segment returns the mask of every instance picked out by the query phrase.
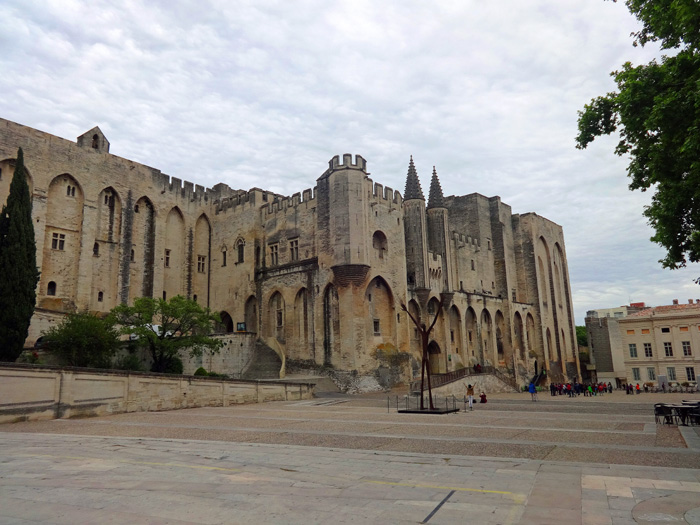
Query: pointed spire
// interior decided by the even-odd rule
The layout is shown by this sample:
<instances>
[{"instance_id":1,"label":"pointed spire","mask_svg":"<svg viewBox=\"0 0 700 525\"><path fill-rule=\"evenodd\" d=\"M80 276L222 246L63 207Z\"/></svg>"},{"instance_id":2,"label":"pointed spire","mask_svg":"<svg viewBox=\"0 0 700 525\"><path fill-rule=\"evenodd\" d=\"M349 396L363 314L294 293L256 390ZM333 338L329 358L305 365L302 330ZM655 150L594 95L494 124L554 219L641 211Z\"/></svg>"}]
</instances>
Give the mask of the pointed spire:
<instances>
[{"instance_id":1,"label":"pointed spire","mask_svg":"<svg viewBox=\"0 0 700 525\"><path fill-rule=\"evenodd\" d=\"M432 176L430 188L428 204L427 209L435 208L445 208L444 198L441 186L434 165Z\"/></svg>"},{"instance_id":2,"label":"pointed spire","mask_svg":"<svg viewBox=\"0 0 700 525\"><path fill-rule=\"evenodd\" d=\"M411 154L409 165L404 195L404 200L417 199L425 200L420 184L414 164L413 159Z\"/></svg>"}]
</instances>

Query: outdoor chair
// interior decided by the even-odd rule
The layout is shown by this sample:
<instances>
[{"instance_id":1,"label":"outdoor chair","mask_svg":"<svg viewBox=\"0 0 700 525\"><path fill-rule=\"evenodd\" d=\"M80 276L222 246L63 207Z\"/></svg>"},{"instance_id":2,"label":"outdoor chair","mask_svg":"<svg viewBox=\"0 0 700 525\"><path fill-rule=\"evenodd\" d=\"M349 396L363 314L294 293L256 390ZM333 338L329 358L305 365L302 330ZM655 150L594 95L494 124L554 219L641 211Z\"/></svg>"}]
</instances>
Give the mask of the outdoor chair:
<instances>
[{"instance_id":1,"label":"outdoor chair","mask_svg":"<svg viewBox=\"0 0 700 525\"><path fill-rule=\"evenodd\" d=\"M659 405L655 405L655 422L657 423L661 422L663 424L676 424L676 418L673 412L672 408L662 404L657 404Z\"/></svg>"}]
</instances>

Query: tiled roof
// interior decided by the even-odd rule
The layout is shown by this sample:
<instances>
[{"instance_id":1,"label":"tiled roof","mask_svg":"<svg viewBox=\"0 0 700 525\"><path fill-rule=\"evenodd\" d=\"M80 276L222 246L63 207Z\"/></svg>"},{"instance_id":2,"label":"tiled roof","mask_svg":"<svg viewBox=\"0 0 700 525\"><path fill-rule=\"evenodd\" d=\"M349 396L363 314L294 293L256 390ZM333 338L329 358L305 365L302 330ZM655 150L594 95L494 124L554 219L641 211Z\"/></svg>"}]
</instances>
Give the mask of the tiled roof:
<instances>
[{"instance_id":1,"label":"tiled roof","mask_svg":"<svg viewBox=\"0 0 700 525\"><path fill-rule=\"evenodd\" d=\"M691 304L680 304L664 305L645 309L628 315L627 318L647 317L668 313L685 312L691 315L700 315L700 304L696 303Z\"/></svg>"}]
</instances>

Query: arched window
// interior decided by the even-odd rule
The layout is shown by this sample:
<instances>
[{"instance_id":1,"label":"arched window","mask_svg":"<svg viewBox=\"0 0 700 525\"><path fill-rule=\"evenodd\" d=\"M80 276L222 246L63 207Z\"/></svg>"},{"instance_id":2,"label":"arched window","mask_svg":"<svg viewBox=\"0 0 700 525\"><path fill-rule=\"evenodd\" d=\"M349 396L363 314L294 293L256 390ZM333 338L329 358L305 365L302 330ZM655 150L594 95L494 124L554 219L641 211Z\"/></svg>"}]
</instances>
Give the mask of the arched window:
<instances>
[{"instance_id":1,"label":"arched window","mask_svg":"<svg viewBox=\"0 0 700 525\"><path fill-rule=\"evenodd\" d=\"M99 147L99 137L96 133L94 136L93 134L91 146L94 149L98 149Z\"/></svg>"},{"instance_id":2,"label":"arched window","mask_svg":"<svg viewBox=\"0 0 700 525\"><path fill-rule=\"evenodd\" d=\"M227 249L224 247L222 250L222 267L228 266L227 265Z\"/></svg>"},{"instance_id":3,"label":"arched window","mask_svg":"<svg viewBox=\"0 0 700 525\"><path fill-rule=\"evenodd\" d=\"M387 250L388 246L387 238L383 232L379 230L374 232L373 237L372 244L379 258L383 258L384 254Z\"/></svg>"},{"instance_id":4,"label":"arched window","mask_svg":"<svg viewBox=\"0 0 700 525\"><path fill-rule=\"evenodd\" d=\"M99 293L98 291L98 302L103 302L104 294L101 290Z\"/></svg>"},{"instance_id":5,"label":"arched window","mask_svg":"<svg viewBox=\"0 0 700 525\"><path fill-rule=\"evenodd\" d=\"M95 242L93 246L93 255L95 256L99 256L99 243Z\"/></svg>"},{"instance_id":6,"label":"arched window","mask_svg":"<svg viewBox=\"0 0 700 525\"><path fill-rule=\"evenodd\" d=\"M71 187L69 184L67 187L67 196L71 196Z\"/></svg>"},{"instance_id":7,"label":"arched window","mask_svg":"<svg viewBox=\"0 0 700 525\"><path fill-rule=\"evenodd\" d=\"M52 281L48 283L47 290L47 295L51 296L55 296L56 294L57 287L56 286L56 282Z\"/></svg>"},{"instance_id":8,"label":"arched window","mask_svg":"<svg viewBox=\"0 0 700 525\"><path fill-rule=\"evenodd\" d=\"M236 244L237 252L237 258L238 258L237 262L240 263L244 262L244 250L245 242L243 239L239 239Z\"/></svg>"}]
</instances>

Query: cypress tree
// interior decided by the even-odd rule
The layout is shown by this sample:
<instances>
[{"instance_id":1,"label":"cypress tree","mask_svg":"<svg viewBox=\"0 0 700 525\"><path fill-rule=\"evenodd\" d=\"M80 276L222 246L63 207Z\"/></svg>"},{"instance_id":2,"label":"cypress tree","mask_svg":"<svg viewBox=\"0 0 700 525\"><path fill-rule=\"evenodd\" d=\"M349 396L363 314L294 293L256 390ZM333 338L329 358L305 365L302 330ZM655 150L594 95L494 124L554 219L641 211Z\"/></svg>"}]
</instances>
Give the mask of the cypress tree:
<instances>
[{"instance_id":1,"label":"cypress tree","mask_svg":"<svg viewBox=\"0 0 700 525\"><path fill-rule=\"evenodd\" d=\"M36 262L36 248L31 213L31 199L27 182L22 149L19 148L8 199L0 214L0 361L15 361L22 351L36 302L36 287L39 277Z\"/></svg>"}]
</instances>

